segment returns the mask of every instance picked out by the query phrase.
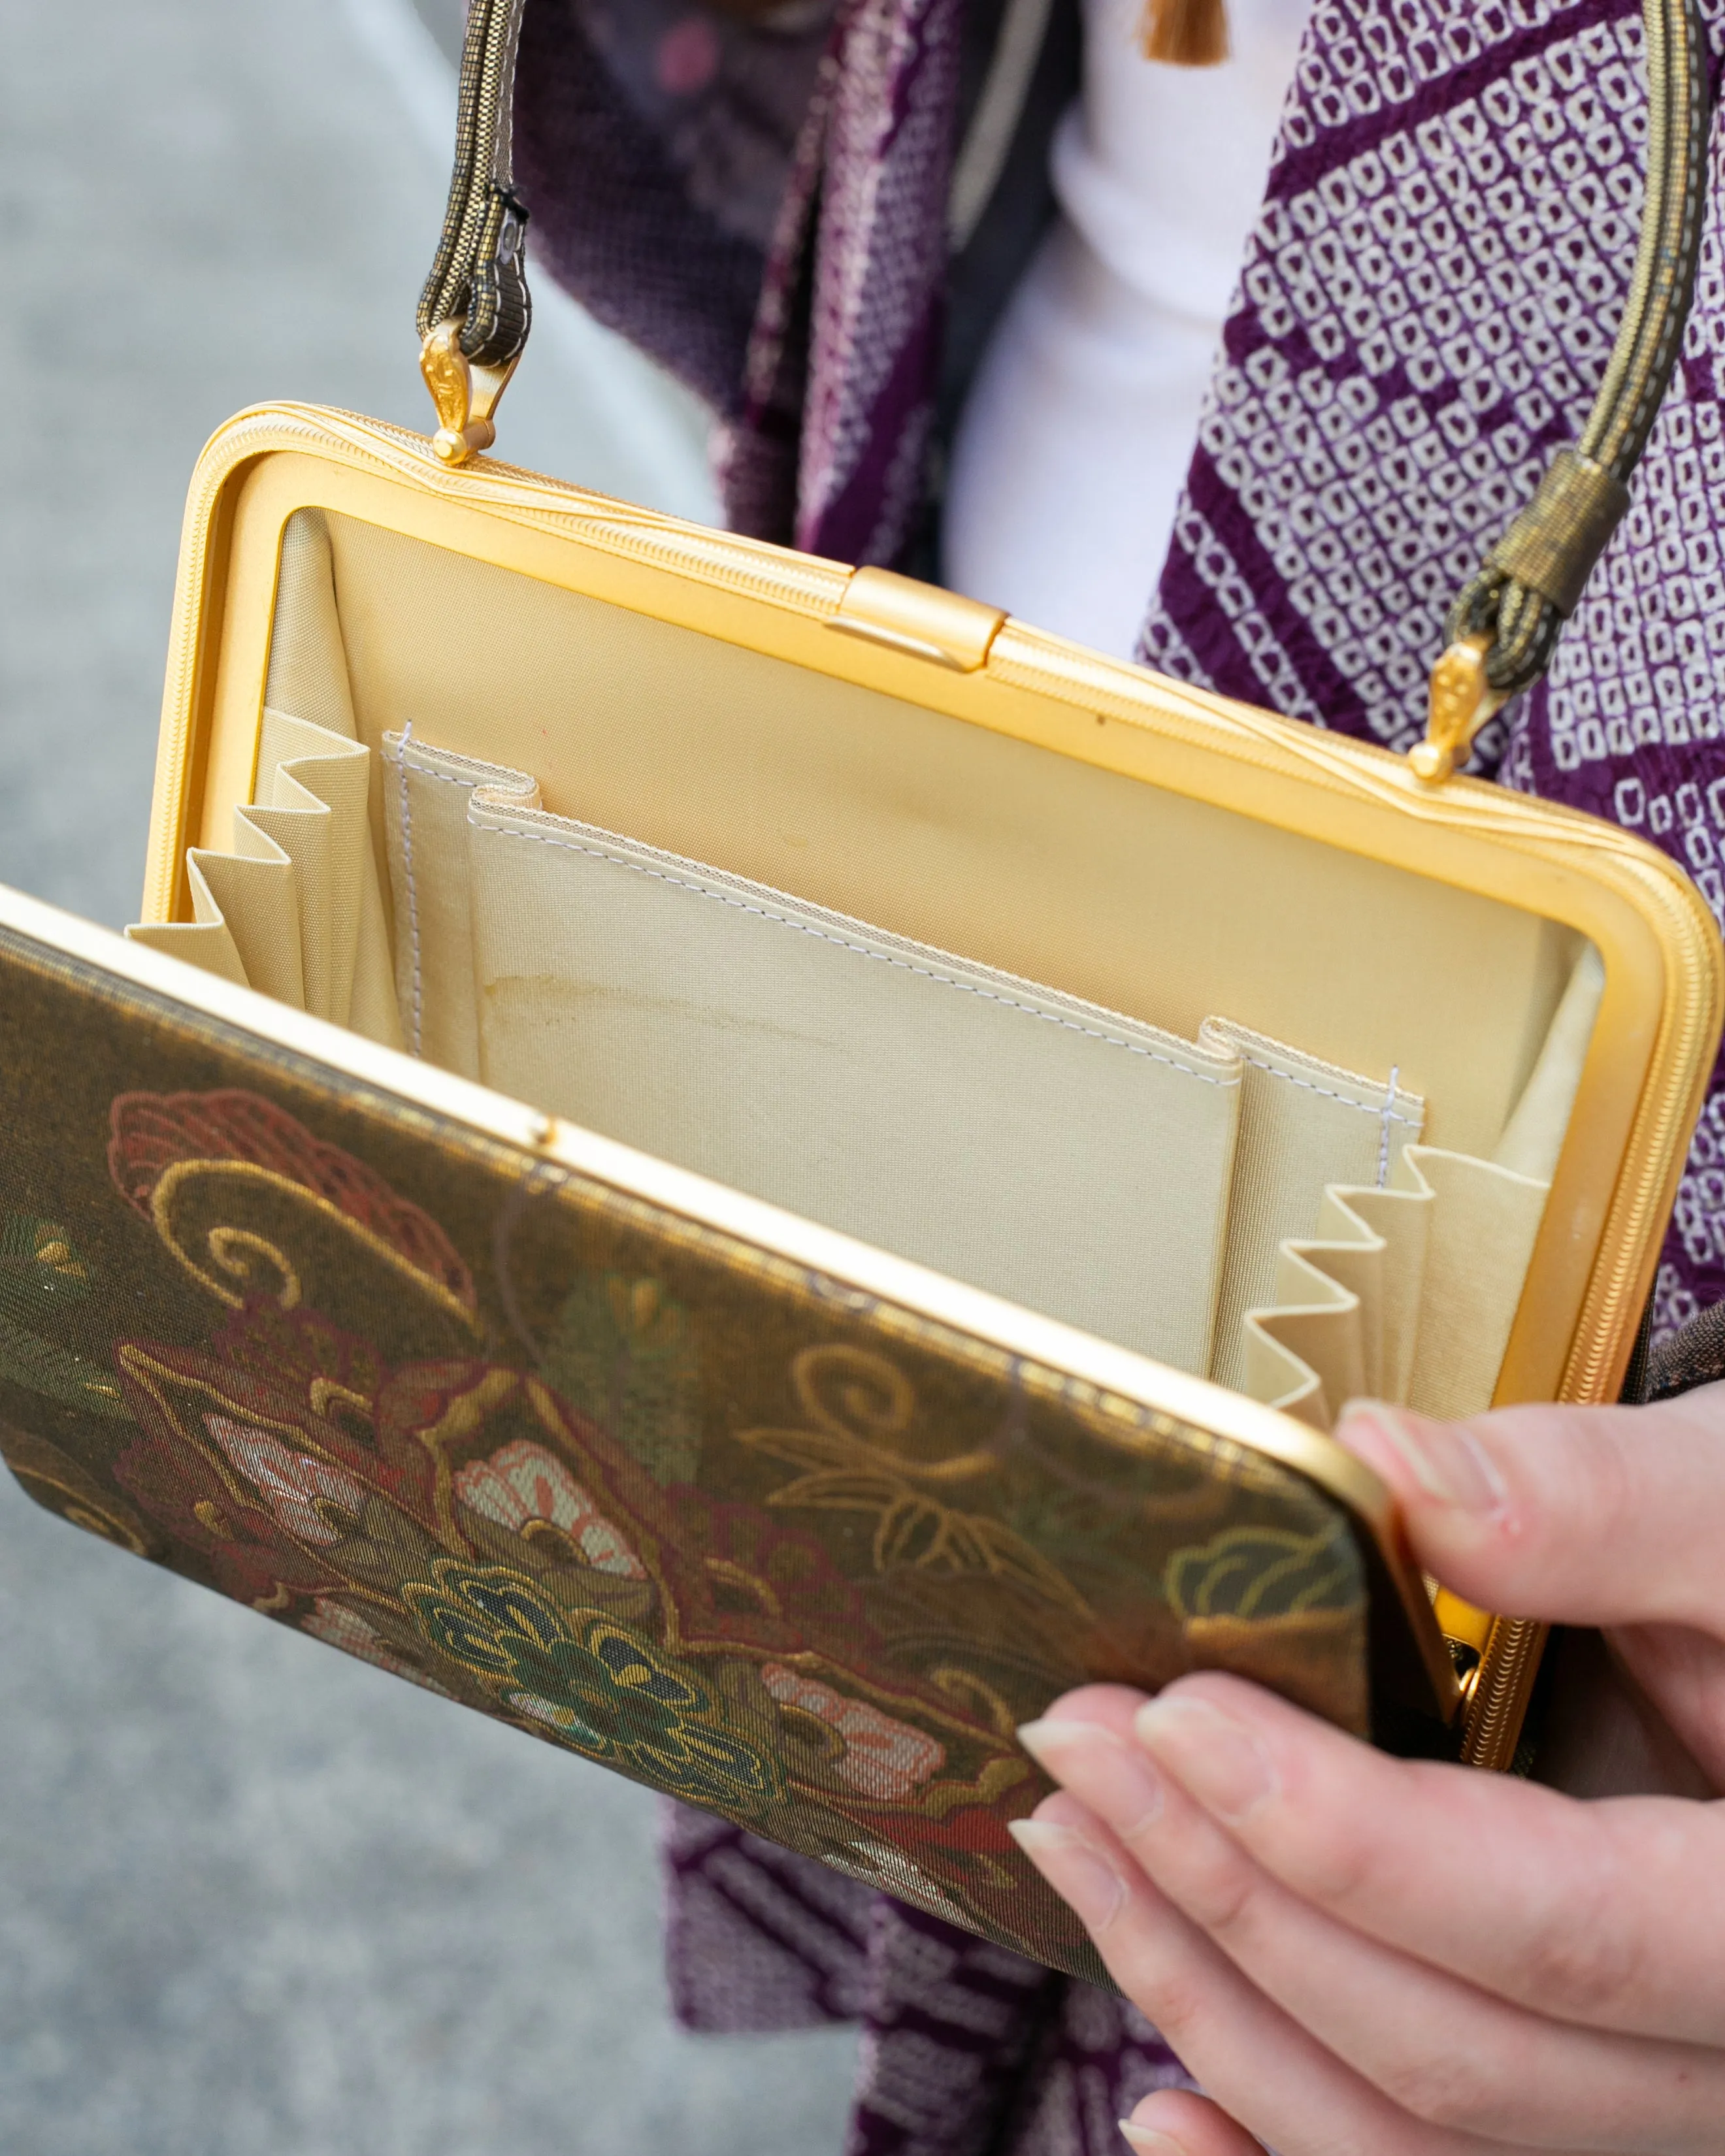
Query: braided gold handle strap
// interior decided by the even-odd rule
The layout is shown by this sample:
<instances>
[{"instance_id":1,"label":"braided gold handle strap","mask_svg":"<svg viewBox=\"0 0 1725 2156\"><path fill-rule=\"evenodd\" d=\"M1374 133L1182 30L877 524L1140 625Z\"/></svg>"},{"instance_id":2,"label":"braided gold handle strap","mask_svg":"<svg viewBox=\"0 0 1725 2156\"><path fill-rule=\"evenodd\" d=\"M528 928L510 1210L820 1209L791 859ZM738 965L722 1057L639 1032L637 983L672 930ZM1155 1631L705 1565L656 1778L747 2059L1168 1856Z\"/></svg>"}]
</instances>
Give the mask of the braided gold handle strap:
<instances>
[{"instance_id":1,"label":"braided gold handle strap","mask_svg":"<svg viewBox=\"0 0 1725 2156\"><path fill-rule=\"evenodd\" d=\"M1477 731L1509 697L1534 683L1548 666L1560 631L1628 504L1628 487L1677 359L1693 290L1703 199L1708 103L1706 37L1696 0L1642 0L1650 98L1646 183L1639 244L1629 298L1605 374L1579 442L1558 453L1539 488L1455 601L1446 624L1448 645L1433 670L1428 735L1409 757L1420 778L1438 783L1466 759ZM449 462L460 464L495 440L494 412L528 338L531 312L522 250L527 213L512 191L512 93L523 0L470 0L462 66L454 167L439 252L418 308L423 367L441 423L433 446Z\"/></svg>"},{"instance_id":2,"label":"braided gold handle strap","mask_svg":"<svg viewBox=\"0 0 1725 2156\"><path fill-rule=\"evenodd\" d=\"M1640 239L1631 288L1615 343L1589 418L1576 444L1558 452L1539 488L1455 600L1445 626L1449 644L1433 670L1428 734L1409 758L1420 778L1439 783L1466 759L1476 733L1507 699L1537 681L1550 663L1558 635L1629 503L1629 480L1643 450L1678 357L1693 291L1703 202L1709 110L1706 34L1695 0L1644 0L1645 46L1650 94L1646 182Z\"/></svg>"},{"instance_id":3,"label":"braided gold handle strap","mask_svg":"<svg viewBox=\"0 0 1725 2156\"><path fill-rule=\"evenodd\" d=\"M523 0L470 0L460 78L455 155L448 204L437 254L417 311L424 372L442 423L433 446L449 463L459 464L494 442L493 413L526 343L532 316L523 254L527 213L513 192L512 129L515 71Z\"/></svg>"}]
</instances>

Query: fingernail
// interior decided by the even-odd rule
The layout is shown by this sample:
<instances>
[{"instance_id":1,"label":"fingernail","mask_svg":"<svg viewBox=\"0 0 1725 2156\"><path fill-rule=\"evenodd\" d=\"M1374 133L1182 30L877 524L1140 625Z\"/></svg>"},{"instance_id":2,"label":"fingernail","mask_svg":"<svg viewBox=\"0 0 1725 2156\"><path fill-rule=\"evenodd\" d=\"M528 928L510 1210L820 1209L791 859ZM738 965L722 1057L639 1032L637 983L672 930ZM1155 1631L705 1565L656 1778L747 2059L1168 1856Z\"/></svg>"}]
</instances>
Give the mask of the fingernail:
<instances>
[{"instance_id":1,"label":"fingernail","mask_svg":"<svg viewBox=\"0 0 1725 2156\"><path fill-rule=\"evenodd\" d=\"M1088 1808L1127 1840L1150 1826L1162 1807L1162 1782L1141 1751L1099 1724L1072 1720L1042 1719L1023 1725L1017 1732L1020 1743L1058 1782L1077 1791Z\"/></svg>"},{"instance_id":2,"label":"fingernail","mask_svg":"<svg viewBox=\"0 0 1725 2156\"><path fill-rule=\"evenodd\" d=\"M1430 1500L1470 1512L1484 1512L1498 1509L1507 1502L1508 1491L1495 1463L1468 1430L1414 1415L1379 1402L1349 1404L1337 1424L1337 1438L1384 1475L1392 1487L1406 1495L1409 1487Z\"/></svg>"},{"instance_id":3,"label":"fingernail","mask_svg":"<svg viewBox=\"0 0 1725 2156\"><path fill-rule=\"evenodd\" d=\"M1096 1845L1067 1828L1033 1819L1009 1822L1009 1831L1046 1881L1070 1907L1093 1935L1105 1930L1126 1900L1127 1885Z\"/></svg>"},{"instance_id":4,"label":"fingernail","mask_svg":"<svg viewBox=\"0 0 1725 2156\"><path fill-rule=\"evenodd\" d=\"M1118 2121L1119 2129L1129 2145L1142 2156L1186 2156L1184 2144L1167 2134L1154 2128L1139 2126L1131 2120Z\"/></svg>"},{"instance_id":5,"label":"fingernail","mask_svg":"<svg viewBox=\"0 0 1725 2156\"><path fill-rule=\"evenodd\" d=\"M1204 1809L1224 1819L1238 1820L1280 1790L1279 1777L1271 1758L1255 1733L1207 1701L1177 1695L1152 1701L1138 1712L1135 1725L1137 1734Z\"/></svg>"}]
</instances>

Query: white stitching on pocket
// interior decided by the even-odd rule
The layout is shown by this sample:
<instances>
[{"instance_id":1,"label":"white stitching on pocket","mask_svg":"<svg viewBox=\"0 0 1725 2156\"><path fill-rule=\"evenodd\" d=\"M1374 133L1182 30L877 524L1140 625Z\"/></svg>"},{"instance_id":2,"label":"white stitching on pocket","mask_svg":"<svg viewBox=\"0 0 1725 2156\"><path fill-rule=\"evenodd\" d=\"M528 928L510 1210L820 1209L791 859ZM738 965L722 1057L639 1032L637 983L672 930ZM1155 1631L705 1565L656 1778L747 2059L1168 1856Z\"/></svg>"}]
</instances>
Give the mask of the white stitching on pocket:
<instances>
[{"instance_id":1,"label":"white stitching on pocket","mask_svg":"<svg viewBox=\"0 0 1725 2156\"><path fill-rule=\"evenodd\" d=\"M1392 1112L1399 1081L1399 1068L1398 1065L1392 1067L1380 1119L1380 1140L1376 1186L1381 1189L1386 1185L1389 1163L1390 1125L1392 1122L1407 1123L1409 1119L1394 1116Z\"/></svg>"},{"instance_id":2,"label":"white stitching on pocket","mask_svg":"<svg viewBox=\"0 0 1725 2156\"><path fill-rule=\"evenodd\" d=\"M890 952L871 950L807 923L754 905L732 893L711 889L610 854L607 850L506 825L483 824L479 828L497 836L525 839L596 859L706 898L719 901L776 925L781 925L867 959L882 963L1090 1038L1178 1070L1202 1082L1224 1088L1237 1086L1241 1081L1197 1070L1177 1059L1055 1013L1041 1010L971 983L964 982Z\"/></svg>"},{"instance_id":3,"label":"white stitching on pocket","mask_svg":"<svg viewBox=\"0 0 1725 2156\"><path fill-rule=\"evenodd\" d=\"M403 730L400 748L393 759L398 767L403 871L407 891L413 983L412 1033L411 1053L418 1057L423 1052L423 992L420 937L413 850L411 803L407 774L409 767L406 750L412 737L412 721L408 721ZM411 768L420 772L424 767L415 763Z\"/></svg>"},{"instance_id":4,"label":"white stitching on pocket","mask_svg":"<svg viewBox=\"0 0 1725 2156\"><path fill-rule=\"evenodd\" d=\"M1386 1125L1392 1122L1412 1128L1420 1127L1420 1120L1392 1113L1389 1102L1394 1098L1398 1065L1392 1075L1389 1098L1381 1110L1367 1102L1357 1101L1332 1089L1325 1088L1240 1050L1244 1062L1296 1086L1377 1117Z\"/></svg>"}]
</instances>

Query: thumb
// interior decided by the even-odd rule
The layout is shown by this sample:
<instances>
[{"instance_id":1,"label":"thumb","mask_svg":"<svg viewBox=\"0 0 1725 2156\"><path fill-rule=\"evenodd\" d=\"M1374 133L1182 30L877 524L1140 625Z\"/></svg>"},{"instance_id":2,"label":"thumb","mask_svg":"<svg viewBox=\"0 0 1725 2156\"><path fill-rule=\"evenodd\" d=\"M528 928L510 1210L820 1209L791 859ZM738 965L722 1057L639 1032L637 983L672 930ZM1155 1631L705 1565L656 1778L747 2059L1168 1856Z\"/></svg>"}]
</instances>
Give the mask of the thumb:
<instances>
[{"instance_id":1,"label":"thumb","mask_svg":"<svg viewBox=\"0 0 1725 2156\"><path fill-rule=\"evenodd\" d=\"M1648 1408L1514 1407L1450 1424L1374 1401L1350 1403L1336 1430L1337 1440L1380 1475L1399 1500L1417 1559L1445 1585L1476 1605L1510 1615L1589 1626L1671 1621L1725 1633L1725 1383Z\"/></svg>"}]
</instances>

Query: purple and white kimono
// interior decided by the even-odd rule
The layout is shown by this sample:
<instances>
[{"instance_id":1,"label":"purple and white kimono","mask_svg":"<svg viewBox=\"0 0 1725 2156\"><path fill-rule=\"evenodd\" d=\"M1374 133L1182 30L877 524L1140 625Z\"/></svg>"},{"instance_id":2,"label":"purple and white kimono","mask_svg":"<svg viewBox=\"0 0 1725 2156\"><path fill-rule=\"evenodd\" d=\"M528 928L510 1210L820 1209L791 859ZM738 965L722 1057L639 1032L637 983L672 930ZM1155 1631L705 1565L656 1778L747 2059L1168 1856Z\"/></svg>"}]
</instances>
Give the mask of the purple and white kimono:
<instances>
[{"instance_id":1,"label":"purple and white kimono","mask_svg":"<svg viewBox=\"0 0 1725 2156\"><path fill-rule=\"evenodd\" d=\"M1450 598L1582 424L1610 346L1635 256L1645 126L1639 0L1316 0L1203 416L1166 565L1147 602L1140 654L1159 670L1398 750L1422 733L1426 680ZM989 326L1049 217L1048 131L1077 80L1076 8L1009 0L794 0L752 21L689 0L527 0L517 107L519 171L544 267L711 403L726 512L738 528L827 555L937 571L940 450ZM669 1829L672 1990L691 2026L731 2031L860 2018L865 2030L850 2156L1113 2156L1118 2118L1153 2087L1185 2081L1176 2060L1135 2010L714 1821L679 1812ZM1717 126L1696 305L1674 384L1634 484L1632 506L1564 634L1549 676L1493 722L1471 767L1510 786L1613 818L1670 850L1725 921L1725 414L1717 371L1725 357L1725 155ZM1725 1295L1725 1084L1717 1078L1685 1173L1656 1285L1656 1332L1666 1334ZM992 59L1046 13L1010 143L977 141ZM959 156L1000 176L955 254L949 198ZM1704 0L1716 49L1725 40L1725 0Z\"/></svg>"}]
</instances>

